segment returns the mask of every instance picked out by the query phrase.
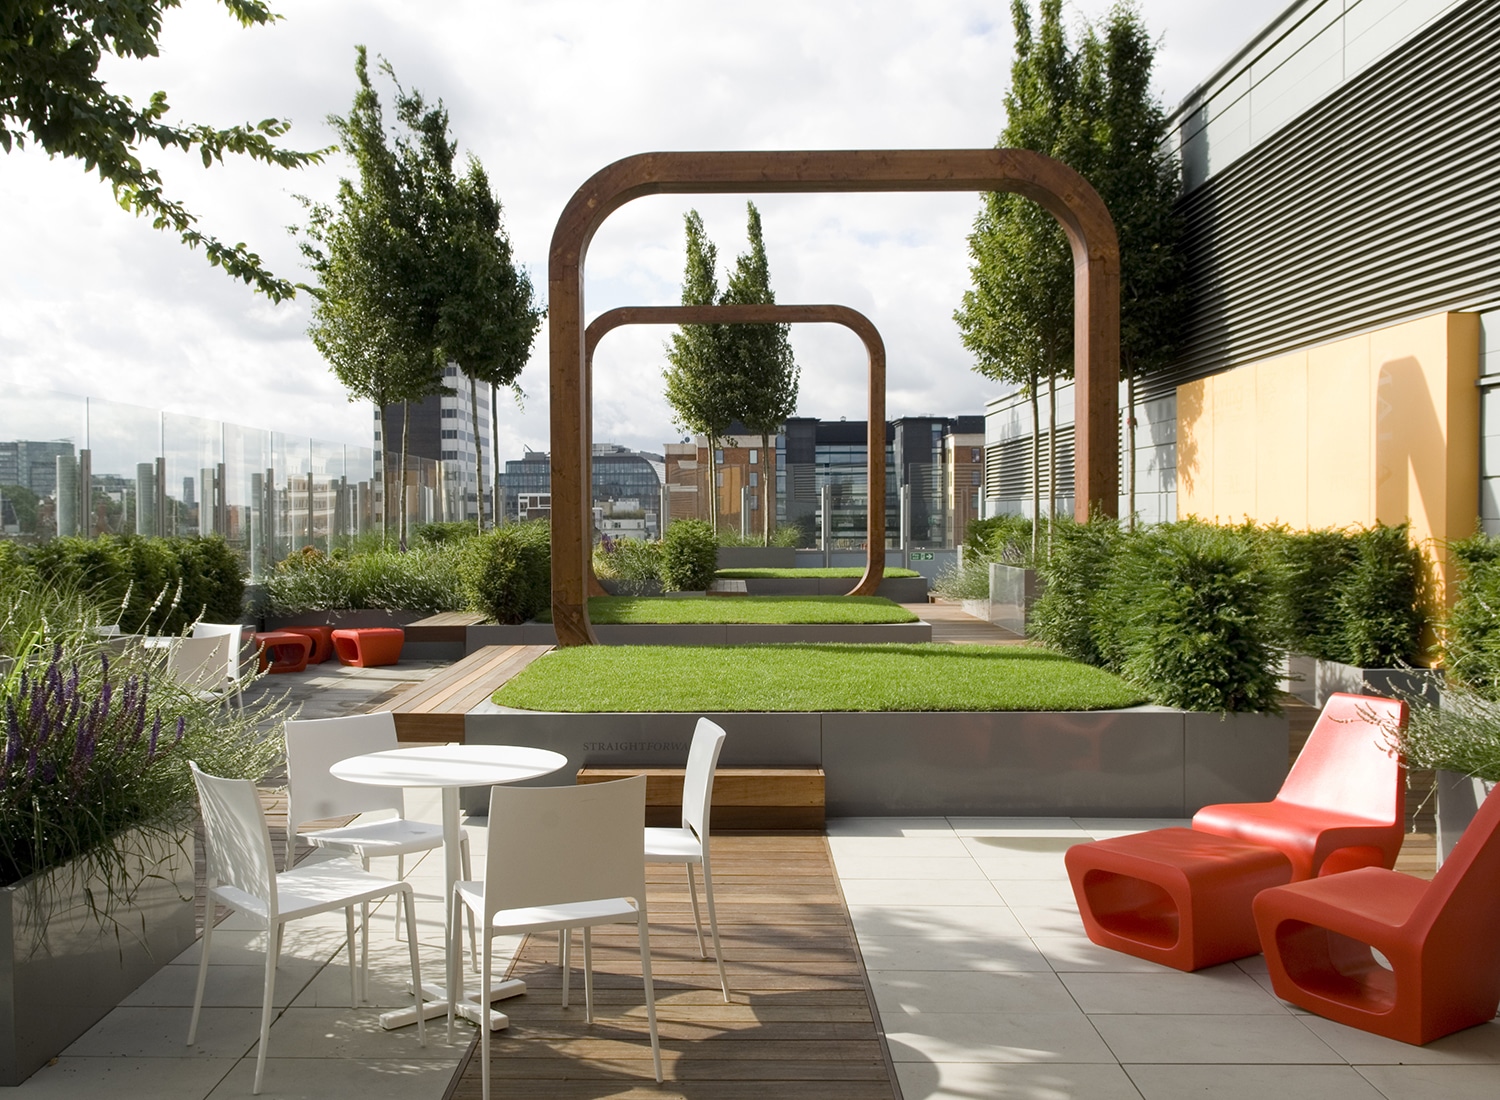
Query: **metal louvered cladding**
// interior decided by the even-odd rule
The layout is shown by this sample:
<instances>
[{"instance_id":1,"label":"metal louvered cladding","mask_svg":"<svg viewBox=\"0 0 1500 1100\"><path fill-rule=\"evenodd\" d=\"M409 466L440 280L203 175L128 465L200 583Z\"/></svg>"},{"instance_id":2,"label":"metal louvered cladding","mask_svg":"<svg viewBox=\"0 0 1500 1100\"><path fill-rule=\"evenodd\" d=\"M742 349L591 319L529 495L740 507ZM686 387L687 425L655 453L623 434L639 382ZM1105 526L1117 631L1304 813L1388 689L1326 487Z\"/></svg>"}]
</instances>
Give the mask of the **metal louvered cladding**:
<instances>
[{"instance_id":1,"label":"metal louvered cladding","mask_svg":"<svg viewBox=\"0 0 1500 1100\"><path fill-rule=\"evenodd\" d=\"M1029 501L1032 490L1032 459L1031 436L1027 436L990 444L986 449L985 498L1015 501ZM1057 469L1056 480L1059 496L1072 497L1074 483L1074 426L1059 424L1057 432ZM1047 466L1049 453L1048 432L1044 428L1040 437L1041 488L1044 495L1047 490Z\"/></svg>"},{"instance_id":2,"label":"metal louvered cladding","mask_svg":"<svg viewBox=\"0 0 1500 1100\"><path fill-rule=\"evenodd\" d=\"M1173 368L1141 382L1139 398L1148 400L1190 380L1231 367L1439 311L1479 311L1500 307L1500 81L1500 3L1474 0L1397 49L1182 199L1193 304L1184 352Z\"/></svg>"}]
</instances>

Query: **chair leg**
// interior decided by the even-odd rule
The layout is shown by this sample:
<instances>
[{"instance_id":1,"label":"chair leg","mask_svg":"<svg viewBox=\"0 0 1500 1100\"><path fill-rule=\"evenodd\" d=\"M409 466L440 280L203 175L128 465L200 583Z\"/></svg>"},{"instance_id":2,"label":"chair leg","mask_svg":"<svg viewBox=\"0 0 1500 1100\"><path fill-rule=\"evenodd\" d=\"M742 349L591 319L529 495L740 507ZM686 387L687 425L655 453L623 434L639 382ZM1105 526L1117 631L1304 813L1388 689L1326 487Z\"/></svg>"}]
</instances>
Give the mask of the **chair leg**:
<instances>
[{"instance_id":1,"label":"chair leg","mask_svg":"<svg viewBox=\"0 0 1500 1100\"><path fill-rule=\"evenodd\" d=\"M416 1003L419 1044L425 1047L426 1043L423 995L420 973L419 949L415 932L415 917L414 890L407 884L403 883L404 889L400 892L398 912L404 908L407 928L413 987Z\"/></svg>"},{"instance_id":2,"label":"chair leg","mask_svg":"<svg viewBox=\"0 0 1500 1100\"><path fill-rule=\"evenodd\" d=\"M715 957L721 982L721 988L726 1004L730 1000L724 961L717 924L716 913L712 882L711 867L705 842L704 849L703 874L706 898Z\"/></svg>"},{"instance_id":3,"label":"chair leg","mask_svg":"<svg viewBox=\"0 0 1500 1100\"><path fill-rule=\"evenodd\" d=\"M660 1084L663 1080L663 1076L654 998L654 989L650 961L649 939L646 915L643 907L637 918L638 932L644 989L652 1050L655 1079Z\"/></svg>"},{"instance_id":4,"label":"chair leg","mask_svg":"<svg viewBox=\"0 0 1500 1100\"><path fill-rule=\"evenodd\" d=\"M559 930L559 952L561 975L561 1007L566 1009L569 1005L570 983L570 962L571 928Z\"/></svg>"},{"instance_id":5,"label":"chair leg","mask_svg":"<svg viewBox=\"0 0 1500 1100\"><path fill-rule=\"evenodd\" d=\"M469 841L467 833L461 830L460 849L461 870L465 881L472 881L472 876ZM471 958L471 965L477 970L479 965L477 948L476 917L472 911L465 907L468 923Z\"/></svg>"},{"instance_id":6,"label":"chair leg","mask_svg":"<svg viewBox=\"0 0 1500 1100\"><path fill-rule=\"evenodd\" d=\"M194 1003L187 1042L188 1046L194 1043L204 995L214 921L214 899L211 892L207 899L199 969Z\"/></svg>"},{"instance_id":7,"label":"chair leg","mask_svg":"<svg viewBox=\"0 0 1500 1100\"><path fill-rule=\"evenodd\" d=\"M281 943L282 923L277 921L273 927L268 929L266 966L261 1023L257 1056L256 1070L252 1093L260 1094L268 1046L274 995L275 975ZM348 913L352 921L352 908Z\"/></svg>"},{"instance_id":8,"label":"chair leg","mask_svg":"<svg viewBox=\"0 0 1500 1100\"><path fill-rule=\"evenodd\" d=\"M459 942L459 924L461 916L461 909L468 909L467 905L463 904L456 889L448 900L449 912L449 938L445 955L445 966L444 983L447 988L448 998L448 1040L452 1041L456 1010L456 1005L463 997L463 971L461 966L457 967L452 966L453 953ZM419 989L418 994L420 1000L421 993Z\"/></svg>"},{"instance_id":9,"label":"chair leg","mask_svg":"<svg viewBox=\"0 0 1500 1100\"><path fill-rule=\"evenodd\" d=\"M346 917L346 927L348 943L348 955L351 989L351 1008L358 1008L360 991L359 986L360 971L356 963L354 908L351 904L345 909Z\"/></svg>"},{"instance_id":10,"label":"chair leg","mask_svg":"<svg viewBox=\"0 0 1500 1100\"><path fill-rule=\"evenodd\" d=\"M491 988L492 940L487 933L485 946L482 953L481 970L480 1018L482 1095L481 1100L489 1100L491 1071L490 1060L491 1037L489 1022L489 992Z\"/></svg>"},{"instance_id":11,"label":"chair leg","mask_svg":"<svg viewBox=\"0 0 1500 1100\"><path fill-rule=\"evenodd\" d=\"M395 930L395 937L398 943L402 935L402 915L399 907L397 907L394 920ZM404 862L404 854L398 854L397 859L398 863L397 868L397 881L405 881Z\"/></svg>"},{"instance_id":12,"label":"chair leg","mask_svg":"<svg viewBox=\"0 0 1500 1100\"><path fill-rule=\"evenodd\" d=\"M695 924L695 930L700 958L707 958L703 937L699 904L693 870L693 862L687 862L685 866L692 908Z\"/></svg>"},{"instance_id":13,"label":"chair leg","mask_svg":"<svg viewBox=\"0 0 1500 1100\"><path fill-rule=\"evenodd\" d=\"M585 1022L592 1024L592 963L591 940L591 927L586 925L582 931L584 957Z\"/></svg>"}]
</instances>

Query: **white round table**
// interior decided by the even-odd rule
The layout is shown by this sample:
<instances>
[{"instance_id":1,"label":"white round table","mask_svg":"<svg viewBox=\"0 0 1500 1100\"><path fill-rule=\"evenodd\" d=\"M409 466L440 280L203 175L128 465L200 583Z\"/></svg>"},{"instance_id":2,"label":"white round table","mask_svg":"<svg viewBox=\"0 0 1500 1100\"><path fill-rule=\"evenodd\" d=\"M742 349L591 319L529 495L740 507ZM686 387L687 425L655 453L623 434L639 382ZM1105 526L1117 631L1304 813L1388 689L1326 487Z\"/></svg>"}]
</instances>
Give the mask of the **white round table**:
<instances>
[{"instance_id":1,"label":"white round table","mask_svg":"<svg viewBox=\"0 0 1500 1100\"><path fill-rule=\"evenodd\" d=\"M444 906L448 972L445 986L424 984L424 1017L430 1019L447 1014L447 988L459 989L461 1014L479 1024L487 1016L491 1030L508 1026L506 1015L487 1010L489 1001L525 993L525 982L513 979L494 984L487 999L472 1003L462 997L462 952L453 951L452 908L453 887L460 874L460 823L459 790L463 787L485 786L522 781L556 772L568 762L564 755L548 750L521 746L452 744L444 743L370 753L345 759L329 767L334 778L373 786L441 788L445 868ZM416 1008L408 1008L382 1014L382 1027L393 1028L416 1022ZM490 837L490 843L499 843L502 838Z\"/></svg>"}]
</instances>

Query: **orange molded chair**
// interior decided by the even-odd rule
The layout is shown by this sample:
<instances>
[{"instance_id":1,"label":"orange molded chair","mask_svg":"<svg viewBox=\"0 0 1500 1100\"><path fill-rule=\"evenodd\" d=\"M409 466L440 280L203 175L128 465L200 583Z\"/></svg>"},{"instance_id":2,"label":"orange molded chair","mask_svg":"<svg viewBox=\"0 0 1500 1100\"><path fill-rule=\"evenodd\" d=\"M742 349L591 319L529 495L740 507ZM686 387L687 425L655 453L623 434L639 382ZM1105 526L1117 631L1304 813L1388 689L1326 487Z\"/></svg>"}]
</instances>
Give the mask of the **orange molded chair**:
<instances>
[{"instance_id":1,"label":"orange molded chair","mask_svg":"<svg viewBox=\"0 0 1500 1100\"><path fill-rule=\"evenodd\" d=\"M1285 1000L1340 1023L1414 1045L1423 1045L1452 1032L1492 1020L1500 1003L1500 890L1500 793L1492 792L1431 882L1389 870L1369 868L1264 890L1252 904L1274 991ZM1375 950L1389 962L1387 967L1376 959Z\"/></svg>"},{"instance_id":2,"label":"orange molded chair","mask_svg":"<svg viewBox=\"0 0 1500 1100\"><path fill-rule=\"evenodd\" d=\"M1338 693L1331 695L1274 801L1266 803L1223 804L1204 807L1192 818L1192 829L1278 848L1292 862L1294 881L1370 866L1392 867L1400 850L1404 829L1405 772L1403 764L1387 747L1388 729L1405 728L1407 705L1399 700Z\"/></svg>"}]
</instances>

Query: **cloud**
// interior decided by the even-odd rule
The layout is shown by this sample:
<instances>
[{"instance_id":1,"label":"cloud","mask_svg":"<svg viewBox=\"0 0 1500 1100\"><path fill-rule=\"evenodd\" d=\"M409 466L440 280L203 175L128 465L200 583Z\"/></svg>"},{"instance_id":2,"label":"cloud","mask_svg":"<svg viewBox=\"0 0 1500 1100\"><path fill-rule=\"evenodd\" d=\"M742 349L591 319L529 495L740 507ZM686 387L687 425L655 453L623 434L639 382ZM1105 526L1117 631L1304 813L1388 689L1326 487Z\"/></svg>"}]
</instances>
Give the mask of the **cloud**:
<instances>
[{"instance_id":1,"label":"cloud","mask_svg":"<svg viewBox=\"0 0 1500 1100\"><path fill-rule=\"evenodd\" d=\"M1001 128L1011 46L1008 11L994 0L945 0L921 6L890 0L764 0L706 5L688 0L456 0L418 5L400 0L281 0L279 24L243 31L218 4L189 5L167 13L160 57L144 63L109 61L106 76L139 101L166 87L176 119L226 124L275 116L295 120L287 145L315 149L335 140L325 118L350 106L355 42L390 60L404 85L446 102L459 147L481 157L502 200L517 256L544 294L551 232L565 201L588 176L617 157L653 149L977 147L991 145ZM14 215L1 223L0 385L44 386L318 438L370 444L369 410L350 404L306 337L307 302L272 306L114 205L107 189L77 166L29 150L6 157L0 199ZM760 197L775 290L782 302L838 302L865 311L882 331L890 356L890 415L978 413L994 387L971 371L950 316L968 281L965 239L978 200L968 195L769 196ZM168 186L220 239L248 242L279 275L305 278L288 226L304 218L296 194L327 201L350 167L342 155L297 174L241 161L205 169L188 157L156 153ZM633 202L607 221L588 253L586 298L589 316L618 305L675 303L682 269L682 213L699 208L726 264L744 244L744 199L675 196ZM1285 0L1153 0L1142 5L1147 25L1162 35L1158 80L1169 105L1202 80L1284 5ZM600 352L595 437L649 449L679 437L661 393L663 328L616 332ZM860 342L839 329L796 329L804 415L864 417L865 365ZM548 447L546 329L520 382L528 395L523 411L502 400L503 455ZM1070 19L1100 18L1107 0L1072 0Z\"/></svg>"}]
</instances>

